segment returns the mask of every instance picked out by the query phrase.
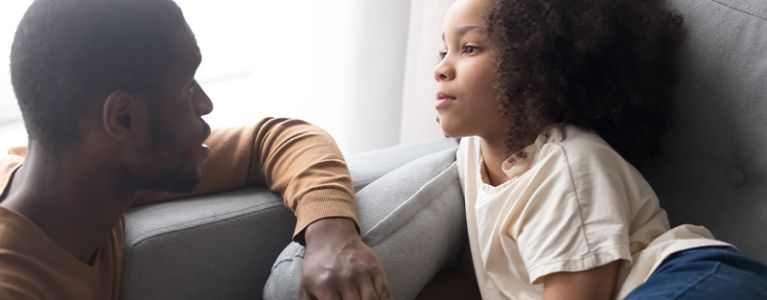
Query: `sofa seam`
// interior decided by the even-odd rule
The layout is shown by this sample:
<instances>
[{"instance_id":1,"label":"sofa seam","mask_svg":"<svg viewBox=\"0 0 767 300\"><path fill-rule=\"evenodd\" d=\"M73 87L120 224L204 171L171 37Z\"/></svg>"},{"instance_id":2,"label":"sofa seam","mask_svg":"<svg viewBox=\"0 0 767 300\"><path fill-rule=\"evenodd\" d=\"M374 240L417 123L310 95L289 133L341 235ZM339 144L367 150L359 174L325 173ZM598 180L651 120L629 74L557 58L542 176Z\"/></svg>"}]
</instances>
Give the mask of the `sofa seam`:
<instances>
[{"instance_id":1,"label":"sofa seam","mask_svg":"<svg viewBox=\"0 0 767 300\"><path fill-rule=\"evenodd\" d=\"M755 14L737 7L731 5L722 1L723 0L711 0L715 3L728 8L734 10L738 12L752 16L762 20L767 21L767 17L758 15ZM743 4L743 6L748 8L751 9L757 9L747 4Z\"/></svg>"}]
</instances>

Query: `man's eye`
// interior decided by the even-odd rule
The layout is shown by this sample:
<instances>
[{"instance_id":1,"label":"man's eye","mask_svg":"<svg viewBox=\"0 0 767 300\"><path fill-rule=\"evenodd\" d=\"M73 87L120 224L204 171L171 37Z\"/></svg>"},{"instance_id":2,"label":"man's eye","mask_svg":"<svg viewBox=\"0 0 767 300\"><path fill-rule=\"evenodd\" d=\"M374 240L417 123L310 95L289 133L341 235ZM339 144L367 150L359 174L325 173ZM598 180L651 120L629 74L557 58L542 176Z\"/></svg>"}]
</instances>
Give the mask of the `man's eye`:
<instances>
[{"instance_id":1,"label":"man's eye","mask_svg":"<svg viewBox=\"0 0 767 300\"><path fill-rule=\"evenodd\" d=\"M444 59L446 57L447 53L447 51L442 50L440 51L439 52L440 61Z\"/></svg>"}]
</instances>

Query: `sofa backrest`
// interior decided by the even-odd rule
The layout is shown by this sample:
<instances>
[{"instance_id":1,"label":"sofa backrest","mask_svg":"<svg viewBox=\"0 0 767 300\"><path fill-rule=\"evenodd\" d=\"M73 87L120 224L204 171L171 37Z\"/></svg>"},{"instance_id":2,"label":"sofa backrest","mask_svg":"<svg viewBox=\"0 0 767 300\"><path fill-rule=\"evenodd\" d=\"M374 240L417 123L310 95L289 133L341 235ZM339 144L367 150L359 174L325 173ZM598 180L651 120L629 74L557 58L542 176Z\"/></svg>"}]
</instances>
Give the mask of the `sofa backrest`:
<instances>
[{"instance_id":1,"label":"sofa backrest","mask_svg":"<svg viewBox=\"0 0 767 300\"><path fill-rule=\"evenodd\" d=\"M670 0L670 4L684 16L688 37L681 56L681 81L675 93L673 108L673 122L664 138L664 146L661 158L642 172L655 190L673 225L684 223L704 225L719 239L732 243L763 262L767 262L767 0Z\"/></svg>"}]
</instances>

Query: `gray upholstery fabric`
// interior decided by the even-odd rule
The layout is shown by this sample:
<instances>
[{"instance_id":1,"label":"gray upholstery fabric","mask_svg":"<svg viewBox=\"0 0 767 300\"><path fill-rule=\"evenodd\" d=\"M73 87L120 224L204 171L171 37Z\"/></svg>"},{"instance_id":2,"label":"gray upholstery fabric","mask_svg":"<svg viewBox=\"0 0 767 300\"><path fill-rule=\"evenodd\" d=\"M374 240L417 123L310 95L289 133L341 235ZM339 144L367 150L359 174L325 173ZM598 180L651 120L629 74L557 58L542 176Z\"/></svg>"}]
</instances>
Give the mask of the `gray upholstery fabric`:
<instances>
[{"instance_id":1,"label":"gray upholstery fabric","mask_svg":"<svg viewBox=\"0 0 767 300\"><path fill-rule=\"evenodd\" d=\"M164 203L133 209L126 217L126 237L123 285L123 300L215 299L251 299L260 294L274 260L286 244L290 243L296 220L290 211L285 208L280 197L263 189L249 188L230 193Z\"/></svg>"},{"instance_id":2,"label":"gray upholstery fabric","mask_svg":"<svg viewBox=\"0 0 767 300\"><path fill-rule=\"evenodd\" d=\"M690 223L705 225L719 239L730 242L763 262L767 262L767 0L671 0L672 5L684 15L689 37L681 58L682 77L674 99L674 122L665 138L663 153L658 161L643 172L658 195L673 224Z\"/></svg>"},{"instance_id":3,"label":"gray upholstery fabric","mask_svg":"<svg viewBox=\"0 0 767 300\"><path fill-rule=\"evenodd\" d=\"M356 155L346 158L355 187L355 191L358 191L373 181L395 169L407 163L426 155L445 149L457 147L458 144L454 138L438 138L424 142L402 145L369 152Z\"/></svg>"},{"instance_id":4,"label":"gray upholstery fabric","mask_svg":"<svg viewBox=\"0 0 767 300\"><path fill-rule=\"evenodd\" d=\"M440 270L454 263L466 234L466 226L463 197L454 162L456 149L452 148L418 159L387 174L368 185L357 193L358 208L363 241L372 247L387 272L391 291L395 299L401 300L414 299L424 285ZM293 299L297 297L304 252L304 247L292 242L282 253L275 264L264 292L264 300Z\"/></svg>"},{"instance_id":5,"label":"gray upholstery fabric","mask_svg":"<svg viewBox=\"0 0 767 300\"><path fill-rule=\"evenodd\" d=\"M126 233L123 280L123 299L183 299L187 300L204 299L261 299L264 287L272 266L285 245L289 244L296 220L292 213L284 207L280 196L256 187L229 192L145 206L133 209L126 214ZM348 163L356 189L360 189L372 181L398 167L420 157L443 149L456 148L456 143L446 139L437 139L421 143L384 149L347 158Z\"/></svg>"}]
</instances>

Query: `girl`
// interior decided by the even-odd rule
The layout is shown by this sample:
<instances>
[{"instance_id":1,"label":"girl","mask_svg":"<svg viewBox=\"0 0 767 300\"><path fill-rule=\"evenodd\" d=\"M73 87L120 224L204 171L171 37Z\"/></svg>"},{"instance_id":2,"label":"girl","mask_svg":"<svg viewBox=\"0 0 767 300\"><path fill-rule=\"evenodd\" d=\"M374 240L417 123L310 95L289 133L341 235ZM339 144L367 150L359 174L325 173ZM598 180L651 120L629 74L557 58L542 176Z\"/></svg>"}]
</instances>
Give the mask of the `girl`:
<instances>
[{"instance_id":1,"label":"girl","mask_svg":"<svg viewBox=\"0 0 767 300\"><path fill-rule=\"evenodd\" d=\"M634 166L640 167L658 152L659 138L665 128L671 88L675 80L674 54L682 38L682 17L664 10L664 0L457 0L446 15L442 59L433 72L438 83L436 107L442 128L448 136L463 137L457 156L459 176L465 195L471 255L482 299L767 299L767 268L723 242L715 241L707 229L685 224L672 229L651 188Z\"/></svg>"}]
</instances>

